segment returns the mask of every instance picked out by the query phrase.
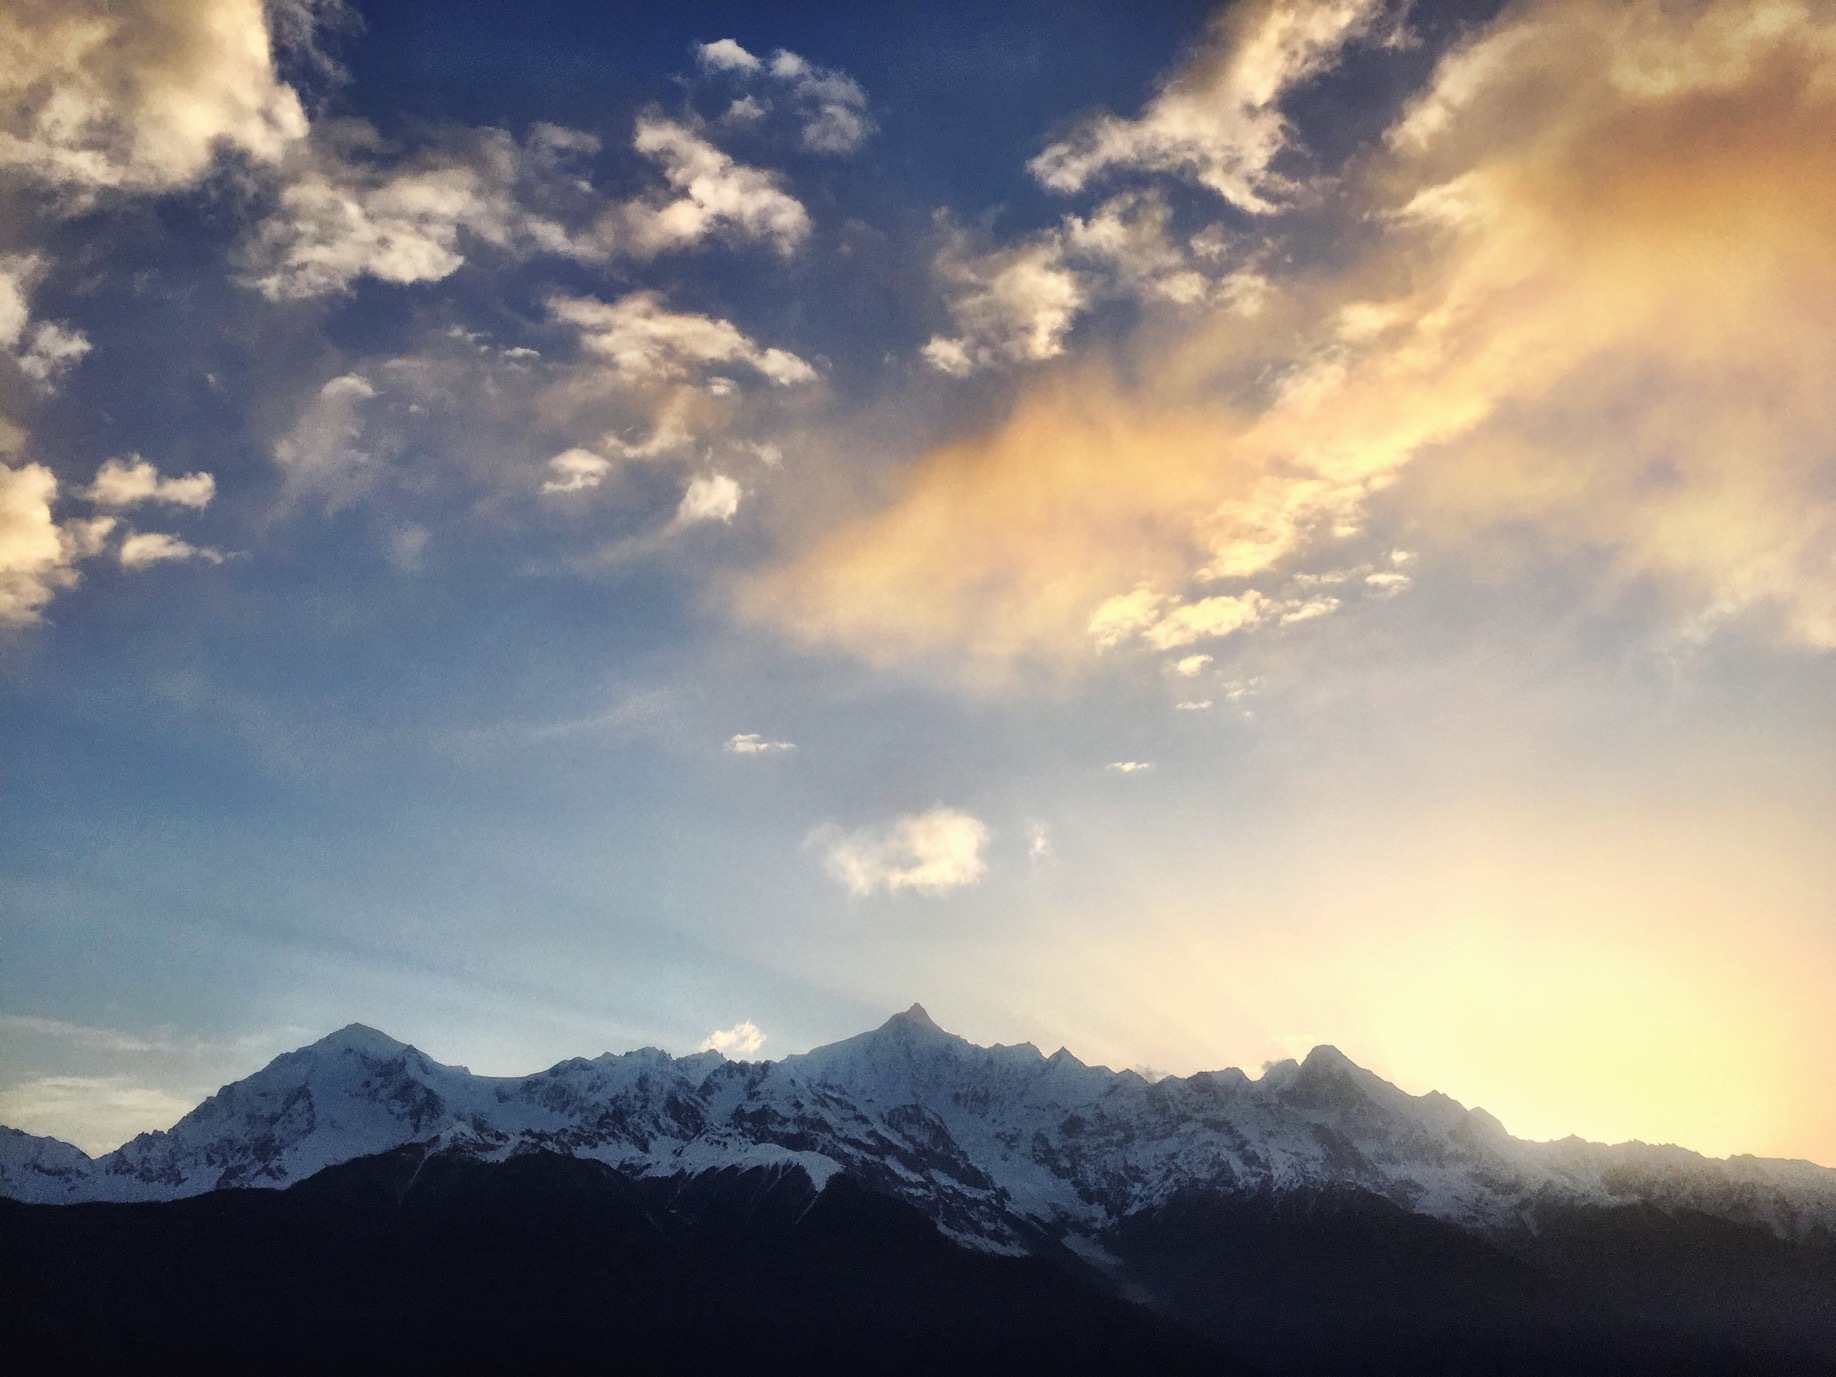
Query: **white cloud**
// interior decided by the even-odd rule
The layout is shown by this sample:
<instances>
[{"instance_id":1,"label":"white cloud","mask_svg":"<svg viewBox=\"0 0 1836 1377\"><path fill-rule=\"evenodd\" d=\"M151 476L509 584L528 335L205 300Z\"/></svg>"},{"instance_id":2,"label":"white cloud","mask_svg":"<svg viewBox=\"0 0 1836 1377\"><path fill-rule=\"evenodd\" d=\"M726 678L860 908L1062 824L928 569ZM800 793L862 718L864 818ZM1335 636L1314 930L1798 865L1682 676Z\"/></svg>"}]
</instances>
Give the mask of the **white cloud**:
<instances>
[{"instance_id":1,"label":"white cloud","mask_svg":"<svg viewBox=\"0 0 1836 1377\"><path fill-rule=\"evenodd\" d=\"M56 321L32 321L28 297L47 266L40 254L0 256L0 347L22 371L38 383L47 385L91 351L85 335Z\"/></svg>"},{"instance_id":2,"label":"white cloud","mask_svg":"<svg viewBox=\"0 0 1836 1377\"><path fill-rule=\"evenodd\" d=\"M683 526L709 521L730 522L740 506L741 490L736 481L725 474L699 475L691 481L682 498L675 519L678 524Z\"/></svg>"},{"instance_id":3,"label":"white cloud","mask_svg":"<svg viewBox=\"0 0 1836 1377\"><path fill-rule=\"evenodd\" d=\"M1134 120L1105 114L1089 119L1070 138L1050 146L1027 165L1035 177L1051 191L1076 192L1101 175L1156 172L1191 178L1242 210L1263 214L1277 209L1293 188L1273 167L1290 142L1290 129L1279 108L1286 95L1332 65L1347 44L1366 34L1385 10L1385 0L1323 0L1306 4L1266 0L1257 4L1232 7L1219 19L1212 49L1171 80Z\"/></svg>"},{"instance_id":4,"label":"white cloud","mask_svg":"<svg viewBox=\"0 0 1836 1377\"><path fill-rule=\"evenodd\" d=\"M674 194L655 194L634 199L614 209L600 229L610 249L642 257L692 247L712 238L738 243L763 242L788 257L810 233L810 219L801 202L784 190L777 174L738 163L684 124L652 114L639 119L632 147L658 165Z\"/></svg>"},{"instance_id":5,"label":"white cloud","mask_svg":"<svg viewBox=\"0 0 1836 1377\"><path fill-rule=\"evenodd\" d=\"M1086 628L1097 649L1110 649L1137 636L1157 650L1173 650L1201 640L1219 638L1258 623L1265 614L1266 599L1253 589L1237 596L1217 596L1186 604L1141 584L1129 593L1114 595L1097 607ZM1173 663L1174 672L1187 676L1195 675L1212 657L1192 654Z\"/></svg>"},{"instance_id":6,"label":"white cloud","mask_svg":"<svg viewBox=\"0 0 1836 1377\"><path fill-rule=\"evenodd\" d=\"M749 1020L744 1020L730 1028L713 1032L703 1041L698 1050L719 1052L724 1057L747 1056L759 1050L765 1040L765 1034Z\"/></svg>"},{"instance_id":7,"label":"white cloud","mask_svg":"<svg viewBox=\"0 0 1836 1377\"><path fill-rule=\"evenodd\" d=\"M141 1132L169 1128L193 1108L196 1103L155 1088L137 1085L125 1077L45 1076L0 1089L0 1120L23 1131L59 1138L95 1155L109 1151Z\"/></svg>"},{"instance_id":8,"label":"white cloud","mask_svg":"<svg viewBox=\"0 0 1836 1377\"><path fill-rule=\"evenodd\" d=\"M147 502L158 502L198 509L208 506L215 494L215 478L207 472L196 472L177 477L163 477L152 463L135 455L128 459L110 459L102 465L87 493L90 500L102 506L125 507Z\"/></svg>"},{"instance_id":9,"label":"white cloud","mask_svg":"<svg viewBox=\"0 0 1836 1377\"><path fill-rule=\"evenodd\" d=\"M756 72L762 69L762 61L730 37L709 43L696 45L699 64L706 70L744 72Z\"/></svg>"},{"instance_id":10,"label":"white cloud","mask_svg":"<svg viewBox=\"0 0 1836 1377\"><path fill-rule=\"evenodd\" d=\"M291 429L274 444L273 456L285 476L289 493L324 496L333 509L349 503L372 478L373 456L356 446L364 431L362 405L377 395L375 387L364 376L354 373L338 376L325 383L302 412Z\"/></svg>"},{"instance_id":11,"label":"white cloud","mask_svg":"<svg viewBox=\"0 0 1836 1377\"><path fill-rule=\"evenodd\" d=\"M1110 763L1106 768L1112 772L1124 774L1131 774L1151 771L1154 767L1153 762L1127 760Z\"/></svg>"},{"instance_id":12,"label":"white cloud","mask_svg":"<svg viewBox=\"0 0 1836 1377\"><path fill-rule=\"evenodd\" d=\"M1142 631L1142 639L1158 650L1168 650L1191 644L1199 639L1215 639L1256 624L1263 616L1266 599L1253 590L1237 596L1220 595L1176 606Z\"/></svg>"},{"instance_id":13,"label":"white cloud","mask_svg":"<svg viewBox=\"0 0 1836 1377\"><path fill-rule=\"evenodd\" d=\"M612 469L611 461L598 454L584 448L572 448L547 460L547 467L554 476L544 481L541 486L541 492L550 494L571 493L591 489L600 485Z\"/></svg>"},{"instance_id":14,"label":"white cloud","mask_svg":"<svg viewBox=\"0 0 1836 1377\"><path fill-rule=\"evenodd\" d=\"M199 559L212 564L221 564L225 557L220 551L206 547L199 547L171 534L154 532L128 534L120 546L118 558L122 566L129 569L141 569L157 563Z\"/></svg>"},{"instance_id":15,"label":"white cloud","mask_svg":"<svg viewBox=\"0 0 1836 1377\"><path fill-rule=\"evenodd\" d=\"M1187 700L1176 703L1176 710L1183 711L1202 711L1209 710L1213 705L1212 700L1208 699L1200 700Z\"/></svg>"},{"instance_id":16,"label":"white cloud","mask_svg":"<svg viewBox=\"0 0 1836 1377\"><path fill-rule=\"evenodd\" d=\"M784 49L774 53L769 70L773 77L789 85L791 99L801 121L800 140L806 151L825 154L846 154L855 151L877 128L866 112L866 94L859 84L843 72L815 65Z\"/></svg>"},{"instance_id":17,"label":"white cloud","mask_svg":"<svg viewBox=\"0 0 1836 1377\"><path fill-rule=\"evenodd\" d=\"M785 741L768 740L756 733L733 734L723 745L723 750L729 753L748 755L790 752L796 749L795 743Z\"/></svg>"},{"instance_id":18,"label":"white cloud","mask_svg":"<svg viewBox=\"0 0 1836 1377\"><path fill-rule=\"evenodd\" d=\"M1034 819L1026 822L1023 828L1023 835L1027 843L1029 861L1036 867L1052 859L1054 851L1049 827L1044 822Z\"/></svg>"},{"instance_id":19,"label":"white cloud","mask_svg":"<svg viewBox=\"0 0 1836 1377\"><path fill-rule=\"evenodd\" d=\"M1334 597L1327 596L1286 604L1280 614L1280 622L1285 625L1309 620L1332 613L1341 605L1340 600Z\"/></svg>"},{"instance_id":20,"label":"white cloud","mask_svg":"<svg viewBox=\"0 0 1836 1377\"><path fill-rule=\"evenodd\" d=\"M1201 653L1186 656L1174 662L1171 666L1173 672L1185 677L1193 677L1201 671L1204 666L1212 662L1213 656Z\"/></svg>"},{"instance_id":21,"label":"white cloud","mask_svg":"<svg viewBox=\"0 0 1836 1377\"><path fill-rule=\"evenodd\" d=\"M921 351L931 366L956 377L981 369L1059 357L1078 317L1102 299L1128 298L1184 306L1212 303L1240 311L1217 263L1174 241L1169 232L1171 212L1163 197L1144 191L1111 197L1087 218L1067 214L1058 226L1037 233L1017 244L974 252L965 233L955 232L933 263L958 334L934 337Z\"/></svg>"},{"instance_id":22,"label":"white cloud","mask_svg":"<svg viewBox=\"0 0 1836 1377\"><path fill-rule=\"evenodd\" d=\"M1063 247L1056 236L1049 236L977 256L966 252L959 241L946 248L933 267L951 294L950 312L958 334L954 337L935 336L921 352L932 367L954 376L964 376L982 367L1054 358L1063 352L1065 336L1088 299L1076 273L1065 262Z\"/></svg>"},{"instance_id":23,"label":"white cloud","mask_svg":"<svg viewBox=\"0 0 1836 1377\"><path fill-rule=\"evenodd\" d=\"M367 125L349 122L317 141L311 165L297 171L279 193L279 204L244 250L246 280L272 300L302 299L345 292L362 275L397 284L439 281L464 264L463 235L502 249L595 257L596 250L572 238L560 223L531 209L528 202L577 179L566 163L573 154L596 150L597 139L559 126L539 125L521 146L500 130L467 131L405 163L391 158Z\"/></svg>"},{"instance_id":24,"label":"white cloud","mask_svg":"<svg viewBox=\"0 0 1836 1377\"><path fill-rule=\"evenodd\" d=\"M630 382L682 379L703 373L709 365L741 364L754 370L774 384L784 386L815 380L816 372L806 361L784 350L759 346L730 322L704 315L669 311L656 291L636 291L609 303L592 298L553 296L548 303L552 316L578 328L583 346L609 360L617 375Z\"/></svg>"},{"instance_id":25,"label":"white cloud","mask_svg":"<svg viewBox=\"0 0 1836 1377\"><path fill-rule=\"evenodd\" d=\"M824 847L824 867L833 879L856 897L908 889L935 895L980 881L987 868L982 854L991 834L983 822L960 810L939 806L922 813L901 816L884 825L864 827L848 833L829 826L812 833L809 842Z\"/></svg>"},{"instance_id":26,"label":"white cloud","mask_svg":"<svg viewBox=\"0 0 1836 1377\"><path fill-rule=\"evenodd\" d=\"M38 620L44 607L57 592L75 585L78 577L75 566L79 559L94 554L114 523L107 517L92 523L70 523L62 527L53 519L52 504L57 494L57 480L48 468L35 463L14 468L0 464L0 627L28 625Z\"/></svg>"},{"instance_id":27,"label":"white cloud","mask_svg":"<svg viewBox=\"0 0 1836 1377\"><path fill-rule=\"evenodd\" d=\"M0 7L0 163L59 190L79 205L108 189L158 193L193 183L211 168L220 150L233 149L261 163L275 163L307 133L307 119L295 91L277 78L262 0L58 0Z\"/></svg>"},{"instance_id":28,"label":"white cloud","mask_svg":"<svg viewBox=\"0 0 1836 1377\"><path fill-rule=\"evenodd\" d=\"M805 150L821 154L846 154L854 151L877 130L867 111L866 93L855 80L842 72L814 64L790 51L779 49L766 64L731 38L697 46L698 61L704 71L725 73L745 79L764 78L777 84L799 123L799 141ZM749 95L735 102L727 117L753 120L763 115L767 107Z\"/></svg>"}]
</instances>

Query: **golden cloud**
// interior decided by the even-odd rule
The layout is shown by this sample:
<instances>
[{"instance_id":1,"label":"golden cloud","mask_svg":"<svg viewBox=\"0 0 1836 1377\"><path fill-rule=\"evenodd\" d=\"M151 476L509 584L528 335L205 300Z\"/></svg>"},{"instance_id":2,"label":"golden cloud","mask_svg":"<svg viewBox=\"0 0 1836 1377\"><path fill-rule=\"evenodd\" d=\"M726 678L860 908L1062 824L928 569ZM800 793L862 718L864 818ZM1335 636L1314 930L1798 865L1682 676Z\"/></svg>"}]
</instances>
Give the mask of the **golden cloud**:
<instances>
[{"instance_id":1,"label":"golden cloud","mask_svg":"<svg viewBox=\"0 0 1836 1377\"><path fill-rule=\"evenodd\" d=\"M1088 357L1034 377L996 428L923 456L890 506L831 532L743 590L744 609L805 639L885 663L943 654L991 673L1030 659L1071 666L1123 643L1180 647L1282 620L1283 571L1369 521L1371 494L1386 488L1415 525L1455 549L1508 522L1530 530L1555 554L1601 552L1617 577L1655 580L1688 618L1771 605L1803 644L1836 645L1836 255L1836 19L1805 4L1596 4L1554 0L1516 6L1446 57L1382 142L1323 194L1322 214L1369 246L1347 264L1295 270L1273 284L1259 316L1219 315L1138 345L1127 375Z\"/></svg>"}]
</instances>

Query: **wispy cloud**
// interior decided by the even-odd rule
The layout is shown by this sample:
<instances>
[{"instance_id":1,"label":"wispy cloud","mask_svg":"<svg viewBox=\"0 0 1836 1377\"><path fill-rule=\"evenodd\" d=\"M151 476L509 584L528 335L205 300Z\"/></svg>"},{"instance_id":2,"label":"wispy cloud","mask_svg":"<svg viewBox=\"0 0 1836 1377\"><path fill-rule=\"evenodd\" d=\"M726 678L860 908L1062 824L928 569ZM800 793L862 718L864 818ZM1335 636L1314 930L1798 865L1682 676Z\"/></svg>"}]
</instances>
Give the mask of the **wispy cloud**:
<instances>
[{"instance_id":1,"label":"wispy cloud","mask_svg":"<svg viewBox=\"0 0 1836 1377\"><path fill-rule=\"evenodd\" d=\"M724 743L723 750L731 754L754 755L790 752L796 749L795 743L768 739L757 733L740 733L732 736Z\"/></svg>"}]
</instances>

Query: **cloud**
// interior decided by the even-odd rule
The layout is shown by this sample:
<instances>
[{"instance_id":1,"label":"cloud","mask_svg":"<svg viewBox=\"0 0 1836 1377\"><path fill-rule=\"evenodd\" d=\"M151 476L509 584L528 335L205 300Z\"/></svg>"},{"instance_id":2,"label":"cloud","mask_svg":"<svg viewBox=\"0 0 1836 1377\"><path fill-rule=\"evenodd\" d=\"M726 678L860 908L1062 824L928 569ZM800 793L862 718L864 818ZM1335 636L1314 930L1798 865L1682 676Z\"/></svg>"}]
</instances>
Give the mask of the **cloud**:
<instances>
[{"instance_id":1,"label":"cloud","mask_svg":"<svg viewBox=\"0 0 1836 1377\"><path fill-rule=\"evenodd\" d=\"M157 502L198 509L208 506L215 494L215 479L210 473L198 472L170 478L162 476L153 464L136 455L128 459L110 459L102 465L86 495L99 506L126 507L148 502Z\"/></svg>"},{"instance_id":2,"label":"cloud","mask_svg":"<svg viewBox=\"0 0 1836 1377\"><path fill-rule=\"evenodd\" d=\"M841 156L856 151L877 129L867 111L866 94L857 81L840 71L816 65L788 50L778 49L767 63L730 38L697 46L698 62L704 71L722 73L745 79L761 79L776 87L798 120L800 145L808 152ZM754 120L763 115L768 107L749 95L737 101L728 116Z\"/></svg>"},{"instance_id":3,"label":"cloud","mask_svg":"<svg viewBox=\"0 0 1836 1377\"><path fill-rule=\"evenodd\" d=\"M699 475L691 481L680 502L675 519L677 524L684 526L710 521L730 522L738 509L742 492L736 481L724 474Z\"/></svg>"},{"instance_id":4,"label":"cloud","mask_svg":"<svg viewBox=\"0 0 1836 1377\"><path fill-rule=\"evenodd\" d=\"M877 129L866 110L866 95L858 83L844 73L814 64L785 49L775 52L768 68L772 77L789 86L791 100L799 115L801 144L807 151L823 154L846 154L855 151Z\"/></svg>"},{"instance_id":5,"label":"cloud","mask_svg":"<svg viewBox=\"0 0 1836 1377\"><path fill-rule=\"evenodd\" d=\"M632 147L659 167L672 193L655 193L621 204L603 220L599 234L608 248L642 258L692 247L712 238L736 244L765 243L784 257L793 253L810 234L810 219L802 203L786 191L776 173L738 163L688 126L658 115L647 115L639 119Z\"/></svg>"},{"instance_id":6,"label":"cloud","mask_svg":"<svg viewBox=\"0 0 1836 1377\"><path fill-rule=\"evenodd\" d=\"M1311 552L1387 532L1370 529L1373 511L1483 565L1501 528L1559 558L1583 553L1614 587L1644 586L1684 625L1754 609L1802 644L1836 648L1836 460L1836 345L1823 304L1836 299L1836 146L1836 20L1812 6L1610 6L1543 0L1510 8L1445 56L1389 133L1320 194L1305 233L1347 244L1347 255L1270 270L1259 311L1247 317L1214 302L1182 326L1142 334L1125 374L1100 359L1069 361L1024 388L1005 420L921 457L884 508L827 532L743 589L740 608L808 643L846 648L879 665L949 657L972 677L999 677L1032 662L1070 669L1124 643L1162 649L1324 617L1334 604L1288 577ZM1211 54L1169 83L1158 111L1238 60ZM1332 50L1315 44L1279 70L1313 72ZM1330 7L1350 32L1369 7ZM1402 586L1373 567L1372 599Z\"/></svg>"},{"instance_id":7,"label":"cloud","mask_svg":"<svg viewBox=\"0 0 1836 1377\"><path fill-rule=\"evenodd\" d=\"M934 268L953 293L950 308L959 335L932 338L921 351L930 366L957 377L998 363L1050 359L1063 352L1065 336L1087 297L1077 275L1065 263L1062 245L1052 237L975 257L947 249Z\"/></svg>"},{"instance_id":8,"label":"cloud","mask_svg":"<svg viewBox=\"0 0 1836 1377\"><path fill-rule=\"evenodd\" d=\"M0 1090L0 1120L23 1131L60 1138L94 1155L109 1152L140 1132L169 1128L193 1108L196 1103L156 1088L138 1085L126 1077L47 1076L34 1078Z\"/></svg>"},{"instance_id":9,"label":"cloud","mask_svg":"<svg viewBox=\"0 0 1836 1377\"><path fill-rule=\"evenodd\" d=\"M0 164L63 193L79 207L103 191L162 192L190 185L209 171L222 150L234 150L259 163L277 163L307 132L306 116L296 92L277 77L262 0L26 0L0 9Z\"/></svg>"},{"instance_id":10,"label":"cloud","mask_svg":"<svg viewBox=\"0 0 1836 1377\"><path fill-rule=\"evenodd\" d=\"M1175 673L1185 677L1192 677L1199 673L1204 666L1212 662L1213 658L1210 654L1199 653L1186 656L1174 662L1170 667Z\"/></svg>"},{"instance_id":11,"label":"cloud","mask_svg":"<svg viewBox=\"0 0 1836 1377\"><path fill-rule=\"evenodd\" d=\"M41 464L30 463L13 468L0 463L0 628L26 626L39 621L44 608L58 592L74 587L79 579L77 563L100 553L117 523L109 516L56 522L51 508L59 487L54 474Z\"/></svg>"},{"instance_id":12,"label":"cloud","mask_svg":"<svg viewBox=\"0 0 1836 1377\"><path fill-rule=\"evenodd\" d=\"M197 559L214 564L221 564L225 557L219 550L196 546L178 537L165 533L147 532L130 534L123 541L118 552L118 559L122 566L129 569L141 569L157 563L182 561Z\"/></svg>"},{"instance_id":13,"label":"cloud","mask_svg":"<svg viewBox=\"0 0 1836 1377\"><path fill-rule=\"evenodd\" d=\"M296 300L348 292L363 275L399 285L443 281L466 263L467 240L522 258L544 254L591 263L622 257L650 258L716 241L734 245L762 242L788 257L807 237L811 224L804 208L774 173L737 162L688 125L653 113L638 118L631 147L661 171L664 185L623 201L610 201L595 191L578 164L601 147L598 138L577 130L541 123L520 143L500 129L441 129L430 147L405 155L361 121L341 121L315 133L310 150L289 164L274 207L242 250L243 280L273 300Z\"/></svg>"},{"instance_id":14,"label":"cloud","mask_svg":"<svg viewBox=\"0 0 1836 1377\"><path fill-rule=\"evenodd\" d=\"M1212 700L1208 699L1183 700L1175 704L1176 711L1202 711L1209 710L1213 705Z\"/></svg>"},{"instance_id":15,"label":"cloud","mask_svg":"<svg viewBox=\"0 0 1836 1377\"><path fill-rule=\"evenodd\" d=\"M733 734L723 745L723 750L729 753L747 755L778 753L794 751L796 747L793 742L769 740L756 733Z\"/></svg>"},{"instance_id":16,"label":"cloud","mask_svg":"<svg viewBox=\"0 0 1836 1377\"><path fill-rule=\"evenodd\" d=\"M735 40L726 38L709 43L696 45L699 64L706 70L752 73L762 70L764 64Z\"/></svg>"},{"instance_id":17,"label":"cloud","mask_svg":"<svg viewBox=\"0 0 1836 1377\"><path fill-rule=\"evenodd\" d=\"M1215 260L1171 237L1169 207L1160 195L1143 191L1113 197L1086 217L1066 215L1060 224L1012 245L977 250L962 229L953 230L933 264L957 333L934 336L920 351L931 367L960 378L980 369L1047 360L1062 355L1076 319L1102 300L1125 298L1184 306L1224 299L1240 311L1252 310L1257 302L1233 293Z\"/></svg>"},{"instance_id":18,"label":"cloud","mask_svg":"<svg viewBox=\"0 0 1836 1377\"><path fill-rule=\"evenodd\" d=\"M730 322L698 314L669 311L657 291L636 291L609 303L586 297L552 296L548 304L552 317L577 327L584 348L608 360L619 377L632 383L691 378L703 374L710 365L739 364L754 370L774 385L786 386L815 380L816 372L806 361L784 350L759 346Z\"/></svg>"},{"instance_id":19,"label":"cloud","mask_svg":"<svg viewBox=\"0 0 1836 1377\"><path fill-rule=\"evenodd\" d=\"M499 129L448 131L441 145L404 159L387 148L368 125L349 121L316 140L310 163L294 171L278 193L278 203L243 250L244 279L271 300L295 300L347 292L362 275L401 285L443 280L464 265L463 237L522 255L539 252L592 257L599 253L531 204L578 180L569 158L598 149L598 140L577 131L542 124L520 145Z\"/></svg>"},{"instance_id":20,"label":"cloud","mask_svg":"<svg viewBox=\"0 0 1836 1377\"><path fill-rule=\"evenodd\" d=\"M91 351L87 336L56 321L32 321L28 297L48 266L42 255L25 254L0 257L0 347L29 378L46 387Z\"/></svg>"},{"instance_id":21,"label":"cloud","mask_svg":"<svg viewBox=\"0 0 1836 1377\"><path fill-rule=\"evenodd\" d=\"M699 1047L698 1051L716 1051L724 1057L745 1057L759 1050L765 1040L765 1034L749 1020L745 1020L728 1029L715 1031L708 1036Z\"/></svg>"},{"instance_id":22,"label":"cloud","mask_svg":"<svg viewBox=\"0 0 1836 1377\"><path fill-rule=\"evenodd\" d=\"M374 478L374 456L356 445L364 433L363 404L376 397L376 388L362 374L344 374L325 383L307 404L289 431L275 442L272 455L283 473L289 494L321 496L333 510L350 503Z\"/></svg>"},{"instance_id":23,"label":"cloud","mask_svg":"<svg viewBox=\"0 0 1836 1377\"><path fill-rule=\"evenodd\" d=\"M1105 114L1086 121L1067 139L1049 146L1027 166L1040 183L1054 191L1075 193L1097 178L1122 173L1165 173L1193 179L1240 209L1255 213L1273 212L1294 188L1273 166L1290 144L1292 132L1280 109L1284 97L1333 65L1347 44L1367 33L1385 9L1385 0L1323 0L1302 5L1285 0L1231 6L1215 23L1210 49L1176 75L1134 120Z\"/></svg>"},{"instance_id":24,"label":"cloud","mask_svg":"<svg viewBox=\"0 0 1836 1377\"><path fill-rule=\"evenodd\" d=\"M823 848L825 869L833 879L855 896L864 897L881 892L890 894L907 889L934 896L980 881L987 868L982 854L991 836L985 825L969 814L939 805L923 813L901 816L884 825L864 827L847 833L833 827L816 829L808 841Z\"/></svg>"},{"instance_id":25,"label":"cloud","mask_svg":"<svg viewBox=\"0 0 1836 1377\"><path fill-rule=\"evenodd\" d=\"M1035 819L1027 821L1023 828L1023 835L1027 843L1029 862L1036 867L1054 859L1054 851L1049 827L1043 822Z\"/></svg>"},{"instance_id":26,"label":"cloud","mask_svg":"<svg viewBox=\"0 0 1836 1377\"><path fill-rule=\"evenodd\" d=\"M572 448L547 460L547 467L554 476L541 484L541 492L550 494L578 492L598 487L612 470L611 460L584 448Z\"/></svg>"},{"instance_id":27,"label":"cloud","mask_svg":"<svg viewBox=\"0 0 1836 1377\"><path fill-rule=\"evenodd\" d=\"M1109 771L1126 775L1150 771L1154 768L1153 762L1127 760L1112 762L1106 767Z\"/></svg>"}]
</instances>

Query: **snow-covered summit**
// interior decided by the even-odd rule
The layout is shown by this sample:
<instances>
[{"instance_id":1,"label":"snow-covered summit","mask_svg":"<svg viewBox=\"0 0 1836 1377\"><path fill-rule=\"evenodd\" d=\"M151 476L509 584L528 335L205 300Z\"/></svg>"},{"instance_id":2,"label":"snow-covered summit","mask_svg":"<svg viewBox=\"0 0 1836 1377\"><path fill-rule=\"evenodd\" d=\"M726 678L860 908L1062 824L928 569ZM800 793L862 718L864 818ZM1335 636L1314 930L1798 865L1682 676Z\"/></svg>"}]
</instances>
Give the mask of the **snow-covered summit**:
<instances>
[{"instance_id":1,"label":"snow-covered summit","mask_svg":"<svg viewBox=\"0 0 1836 1377\"><path fill-rule=\"evenodd\" d=\"M597 1159L634 1175L686 1174L735 1165L797 1167L819 1185L840 1169L915 1203L953 1235L991 1249L1021 1249L1041 1236L1094 1235L1124 1218L1194 1191L1237 1195L1354 1188L1463 1227L1493 1232L1534 1226L1538 1211L1554 1205L1642 1202L1757 1223L1789 1237L1836 1233L1836 1170L1749 1158L1715 1161L1676 1149L1516 1141L1489 1115L1437 1094L1413 1097L1325 1045L1252 1079L1235 1069L1156 1081L1086 1065L1063 1048L1048 1057L1031 1044L983 1047L943 1030L916 1004L872 1031L775 1062L731 1062L713 1051L677 1058L653 1048L567 1061L528 1077L477 1077L363 1025L352 1024L219 1091L174 1125L93 1160L67 1144L0 1129L0 1195L36 1201L171 1199L224 1188L283 1187L336 1163L414 1143L494 1159L538 1149Z\"/></svg>"}]
</instances>

